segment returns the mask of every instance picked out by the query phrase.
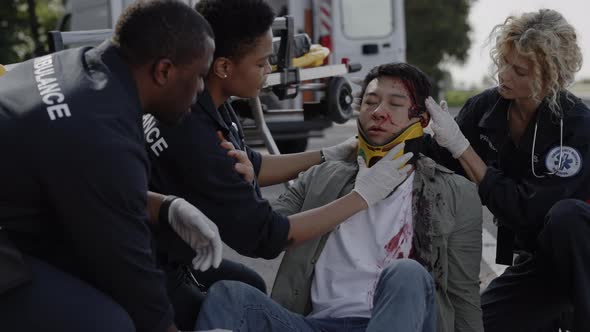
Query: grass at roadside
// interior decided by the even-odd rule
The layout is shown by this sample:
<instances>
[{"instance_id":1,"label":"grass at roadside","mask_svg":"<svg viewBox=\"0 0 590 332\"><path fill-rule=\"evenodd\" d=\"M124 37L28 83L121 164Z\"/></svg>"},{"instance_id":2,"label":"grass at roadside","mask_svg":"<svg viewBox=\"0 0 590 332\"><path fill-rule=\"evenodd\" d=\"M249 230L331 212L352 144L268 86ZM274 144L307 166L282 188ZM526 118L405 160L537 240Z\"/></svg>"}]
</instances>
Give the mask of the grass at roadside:
<instances>
[{"instance_id":1,"label":"grass at roadside","mask_svg":"<svg viewBox=\"0 0 590 332\"><path fill-rule=\"evenodd\" d=\"M446 90L445 93L445 99L450 107L462 107L467 100L469 98L481 92L480 90Z\"/></svg>"}]
</instances>

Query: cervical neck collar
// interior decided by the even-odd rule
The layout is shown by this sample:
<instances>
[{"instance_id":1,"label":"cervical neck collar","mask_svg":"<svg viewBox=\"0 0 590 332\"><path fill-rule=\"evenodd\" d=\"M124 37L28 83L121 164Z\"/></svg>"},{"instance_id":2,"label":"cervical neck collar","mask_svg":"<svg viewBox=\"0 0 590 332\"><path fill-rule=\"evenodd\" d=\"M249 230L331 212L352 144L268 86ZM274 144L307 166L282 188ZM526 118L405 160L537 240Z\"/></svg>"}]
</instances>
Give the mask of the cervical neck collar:
<instances>
[{"instance_id":1,"label":"cervical neck collar","mask_svg":"<svg viewBox=\"0 0 590 332\"><path fill-rule=\"evenodd\" d=\"M382 158L392 149L397 145L403 142L414 139L423 137L423 129L421 123L417 122L408 127L387 143L382 145L378 145L372 144L365 134L359 122L357 123L358 133L358 155L364 158L367 167L373 166L376 162ZM399 157L409 151L403 151L409 149L407 144L394 158L394 159Z\"/></svg>"}]
</instances>

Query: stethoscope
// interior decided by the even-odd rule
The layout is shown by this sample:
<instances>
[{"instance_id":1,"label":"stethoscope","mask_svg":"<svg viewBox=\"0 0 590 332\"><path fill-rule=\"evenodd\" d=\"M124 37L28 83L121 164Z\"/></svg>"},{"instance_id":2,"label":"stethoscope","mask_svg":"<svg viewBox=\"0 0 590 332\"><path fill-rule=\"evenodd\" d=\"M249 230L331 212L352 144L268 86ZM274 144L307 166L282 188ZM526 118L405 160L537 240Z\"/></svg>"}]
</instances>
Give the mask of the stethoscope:
<instances>
[{"instance_id":1,"label":"stethoscope","mask_svg":"<svg viewBox=\"0 0 590 332\"><path fill-rule=\"evenodd\" d=\"M534 161L536 142L538 127L539 116L536 117L533 138L531 153L530 162L532 174L537 178L543 178L549 175L555 175L562 165L563 147L563 116L560 115L560 141L559 160L557 166L554 171L550 172L545 172L545 174L539 175L535 172ZM507 116L507 120L511 119L510 118L510 112L512 101L508 108Z\"/></svg>"},{"instance_id":2,"label":"stethoscope","mask_svg":"<svg viewBox=\"0 0 590 332\"><path fill-rule=\"evenodd\" d=\"M562 165L563 145L563 119L564 118L560 117L560 140L559 161L554 171L550 172L545 172L545 175L537 175L534 168L534 155L536 140L538 123L538 119L536 120L535 125L531 154L531 170L533 175L537 178L543 178L548 175L552 175L556 174L559 169L560 169Z\"/></svg>"}]
</instances>

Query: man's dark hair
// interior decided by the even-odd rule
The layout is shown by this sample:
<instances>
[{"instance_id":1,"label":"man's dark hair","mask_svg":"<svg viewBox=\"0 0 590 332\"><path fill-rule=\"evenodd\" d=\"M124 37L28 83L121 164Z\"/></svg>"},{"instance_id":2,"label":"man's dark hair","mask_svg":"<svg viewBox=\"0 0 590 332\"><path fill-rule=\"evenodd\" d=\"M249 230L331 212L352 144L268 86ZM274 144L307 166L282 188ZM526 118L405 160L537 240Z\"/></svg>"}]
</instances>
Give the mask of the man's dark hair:
<instances>
[{"instance_id":1,"label":"man's dark hair","mask_svg":"<svg viewBox=\"0 0 590 332\"><path fill-rule=\"evenodd\" d=\"M215 40L216 46L214 57L238 58L255 46L254 42L271 28L275 15L272 8L263 0L203 0L196 4L195 9L205 17L212 27L215 34Z\"/></svg>"},{"instance_id":2,"label":"man's dark hair","mask_svg":"<svg viewBox=\"0 0 590 332\"><path fill-rule=\"evenodd\" d=\"M113 38L114 43L121 49L125 57L134 64L141 64L161 58L168 58L179 64L188 63L196 57L201 56L205 46L206 38L214 38L212 30L207 21L189 6L178 0L138 0L124 10L117 22Z\"/></svg>"},{"instance_id":3,"label":"man's dark hair","mask_svg":"<svg viewBox=\"0 0 590 332\"><path fill-rule=\"evenodd\" d=\"M364 96L368 84L374 79L382 76L401 79L413 99L413 103L416 105L416 109L412 110L410 116L417 116L426 110L425 101L427 97L431 95L431 90L432 86L428 76L415 66L405 63L390 63L374 67L367 75L364 80L362 85L361 96Z\"/></svg>"}]
</instances>

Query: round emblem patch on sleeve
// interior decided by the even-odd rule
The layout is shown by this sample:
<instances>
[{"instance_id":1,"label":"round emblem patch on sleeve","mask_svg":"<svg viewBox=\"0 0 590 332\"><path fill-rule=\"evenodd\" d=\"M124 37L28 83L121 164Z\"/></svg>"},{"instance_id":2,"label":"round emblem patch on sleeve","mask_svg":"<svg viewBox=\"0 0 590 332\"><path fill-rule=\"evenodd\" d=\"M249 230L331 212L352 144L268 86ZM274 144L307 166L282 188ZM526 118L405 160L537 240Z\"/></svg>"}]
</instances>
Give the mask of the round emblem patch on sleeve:
<instances>
[{"instance_id":1,"label":"round emblem patch on sleeve","mask_svg":"<svg viewBox=\"0 0 590 332\"><path fill-rule=\"evenodd\" d=\"M552 148L546 156L545 163L546 168L549 172L561 177L570 177L576 175L580 170L582 166L582 160L579 152L574 148L568 146L564 146L561 150L559 146L555 146L557 147ZM559 165L560 157L560 149L562 154L561 159L561 165Z\"/></svg>"}]
</instances>

